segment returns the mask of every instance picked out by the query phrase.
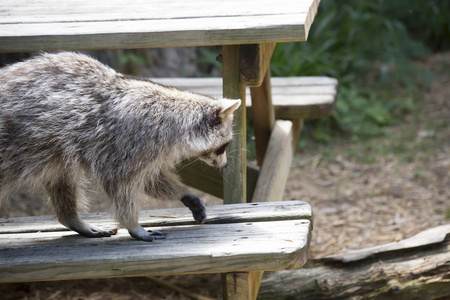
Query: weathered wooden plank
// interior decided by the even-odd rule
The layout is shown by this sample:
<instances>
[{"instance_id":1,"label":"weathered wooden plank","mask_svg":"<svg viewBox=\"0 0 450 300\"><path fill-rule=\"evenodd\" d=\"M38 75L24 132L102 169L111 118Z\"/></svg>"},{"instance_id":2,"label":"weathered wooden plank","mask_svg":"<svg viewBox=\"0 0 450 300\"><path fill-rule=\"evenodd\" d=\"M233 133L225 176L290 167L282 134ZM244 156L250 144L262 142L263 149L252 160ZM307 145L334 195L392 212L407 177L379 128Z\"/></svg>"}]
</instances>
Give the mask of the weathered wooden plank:
<instances>
[{"instance_id":1,"label":"weathered wooden plank","mask_svg":"<svg viewBox=\"0 0 450 300\"><path fill-rule=\"evenodd\" d=\"M283 220L298 220L303 219L312 220L312 212L311 207L308 203L300 201L285 201L281 202L257 203L236 204L212 206L207 207L208 218L206 224L236 223L255 222ZM56 216L50 216L25 217L9 218L0 218L0 235L12 233L30 233L43 232L66 231L68 230L58 222ZM186 225L195 225L191 212L186 208L178 208L151 210L145 210L140 212L140 223L145 227L171 226ZM92 213L90 214L81 214L81 218L95 226L104 227L114 227L116 224L108 213Z\"/></svg>"},{"instance_id":2,"label":"weathered wooden plank","mask_svg":"<svg viewBox=\"0 0 450 300\"><path fill-rule=\"evenodd\" d=\"M321 118L331 115L334 110L336 101L338 81L336 79L328 77L276 77L271 78L272 98L276 119L302 119ZM220 78L158 78L153 81L163 84L177 87L218 97L221 97L222 85ZM249 90L247 90L246 95L247 114L248 118L252 118L253 114L251 109L252 103Z\"/></svg>"},{"instance_id":3,"label":"weathered wooden plank","mask_svg":"<svg viewBox=\"0 0 450 300\"><path fill-rule=\"evenodd\" d=\"M299 97L287 95L283 97L283 104L275 106L275 113L278 119L278 116L283 119L295 119L299 118L304 119L308 119L321 118L329 116L333 113L335 107L336 99L336 95L306 95L303 97L301 97L301 103L299 103Z\"/></svg>"},{"instance_id":4,"label":"weathered wooden plank","mask_svg":"<svg viewBox=\"0 0 450 300\"><path fill-rule=\"evenodd\" d=\"M232 141L226 150L227 154L228 166L224 171L224 204L239 203L245 203L247 191L246 176L246 102L245 86L240 82L240 50L239 46L222 46L223 68L223 97L231 99L241 99L241 106L235 111L233 129L234 135Z\"/></svg>"},{"instance_id":5,"label":"weathered wooden plank","mask_svg":"<svg viewBox=\"0 0 450 300\"><path fill-rule=\"evenodd\" d=\"M328 261L344 263L351 263L360 260L362 260L378 256L380 254L410 249L442 243L447 237L450 237L450 224L447 224L425 230L409 238L396 242L376 246L354 251L348 253L332 255L325 258Z\"/></svg>"},{"instance_id":6,"label":"weathered wooden plank","mask_svg":"<svg viewBox=\"0 0 450 300\"><path fill-rule=\"evenodd\" d=\"M282 91L287 87L299 87L306 88L309 86L319 86L323 88L327 86L332 86L337 87L338 82L335 78L324 76L304 76L300 77L272 77L271 82L274 88L280 89ZM152 78L152 80L170 85L173 85L188 88L201 88L212 87L219 95L222 87L222 83L221 78L217 77L205 77L203 78Z\"/></svg>"},{"instance_id":7,"label":"weathered wooden plank","mask_svg":"<svg viewBox=\"0 0 450 300\"><path fill-rule=\"evenodd\" d=\"M265 158L263 163L255 190L253 198L256 201L266 202L273 201L281 201L283 196L293 156L292 144L292 122L288 121L277 121L272 132Z\"/></svg>"},{"instance_id":8,"label":"weathered wooden plank","mask_svg":"<svg viewBox=\"0 0 450 300\"><path fill-rule=\"evenodd\" d=\"M121 232L111 238L89 239L70 232L58 232L7 234L0 234L0 282L12 282L112 277L170 275L180 274L217 273L266 269L273 270L298 268L305 263L309 241L310 220L294 220L269 222L247 223L192 225L171 227L151 228L162 230L167 233L167 239L150 243L133 240L126 232Z\"/></svg>"},{"instance_id":9,"label":"weathered wooden plank","mask_svg":"<svg viewBox=\"0 0 450 300\"><path fill-rule=\"evenodd\" d=\"M276 43L265 43L263 44L259 44L241 45L241 80L244 85L251 87L257 87L261 85L264 79L268 69L273 52L275 48Z\"/></svg>"},{"instance_id":10,"label":"weathered wooden plank","mask_svg":"<svg viewBox=\"0 0 450 300\"><path fill-rule=\"evenodd\" d=\"M197 2L149 0L146 6L116 4L111 6L107 0L94 4L84 1L61 1L56 4L52 1L37 2L35 6L28 6L25 1L21 7L4 2L0 3L0 52L9 52L66 49L76 50L84 49L124 48L198 46L205 45L227 45L267 43L306 40L310 24L316 13L312 8L318 4L319 0L283 0L275 5L270 0L259 4L253 0L245 0L237 2L219 1Z\"/></svg>"},{"instance_id":11,"label":"weathered wooden plank","mask_svg":"<svg viewBox=\"0 0 450 300\"><path fill-rule=\"evenodd\" d=\"M258 165L261 166L266 152L272 130L275 123L275 113L272 100L270 68L268 67L263 83L258 87L254 87L250 88L252 103L251 108L253 116L258 116L257 118L253 118L253 125L255 138L256 154Z\"/></svg>"},{"instance_id":12,"label":"weathered wooden plank","mask_svg":"<svg viewBox=\"0 0 450 300\"><path fill-rule=\"evenodd\" d=\"M305 0L301 3L289 0L281 0L278 6L270 1L192 1L188 2L174 1L153 1L134 1L123 5L123 3L109 3L109 1L100 1L95 3L63 1L48 3L37 3L29 0L27 4L21 6L15 5L9 5L2 1L0 14L1 18L0 23L37 23L94 21L117 21L147 19L174 19L183 18L187 19L194 18L236 16L272 15L299 12L308 13L309 5Z\"/></svg>"},{"instance_id":13,"label":"weathered wooden plank","mask_svg":"<svg viewBox=\"0 0 450 300\"><path fill-rule=\"evenodd\" d=\"M223 191L224 189L223 182L224 178L223 171L209 166L199 161L185 161L179 168L177 172L181 177L184 184L217 197L223 199L224 195ZM247 199L251 199L256 185L256 182L259 176L259 167L247 163L246 175L247 177Z\"/></svg>"},{"instance_id":14,"label":"weathered wooden plank","mask_svg":"<svg viewBox=\"0 0 450 300\"><path fill-rule=\"evenodd\" d=\"M354 253L349 253L336 256L310 260L302 269L293 271L269 273L263 281L262 290L258 299L278 299L282 300L293 299L335 299L338 294L340 299L399 299L403 300L418 299L449 299L450 293L450 239L450 225L445 225L430 229L406 240L360 250Z\"/></svg>"},{"instance_id":15,"label":"weathered wooden plank","mask_svg":"<svg viewBox=\"0 0 450 300\"><path fill-rule=\"evenodd\" d=\"M231 17L205 18L197 23L186 22L186 19L173 19L124 21L118 22L110 21L64 23L66 22L21 24L0 24L0 52L10 52L67 49L65 50L120 48L124 49L129 48L172 47L214 45L226 45L235 44L301 40L304 35L301 25L297 28L286 29L289 23L298 20L298 15L279 17L267 16L257 16L253 18L241 17ZM204 23L217 24L209 30L205 29Z\"/></svg>"}]
</instances>

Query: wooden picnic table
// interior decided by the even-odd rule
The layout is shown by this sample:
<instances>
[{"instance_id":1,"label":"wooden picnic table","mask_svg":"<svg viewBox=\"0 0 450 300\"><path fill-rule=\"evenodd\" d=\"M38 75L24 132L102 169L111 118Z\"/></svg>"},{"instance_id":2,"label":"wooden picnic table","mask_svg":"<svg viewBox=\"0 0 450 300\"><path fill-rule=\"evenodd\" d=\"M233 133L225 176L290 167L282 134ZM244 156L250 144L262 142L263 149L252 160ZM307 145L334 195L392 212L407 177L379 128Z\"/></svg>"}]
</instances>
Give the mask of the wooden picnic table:
<instances>
[{"instance_id":1,"label":"wooden picnic table","mask_svg":"<svg viewBox=\"0 0 450 300\"><path fill-rule=\"evenodd\" d=\"M246 86L251 87L252 107L258 162L259 166L270 160L260 171L254 195L258 195L258 201L271 201L271 195L283 193L292 156L292 140L296 141L302 126L301 118L292 124L276 123L274 109L272 104L269 65L276 43L296 41L306 41L318 7L320 0L191 0L134 0L130 1L116 0L60 0L1 0L0 5L0 52L30 52L35 51L144 48L222 45L223 83L223 97L242 100L243 104L235 114L235 137L227 150L229 160L233 162L225 171L223 183L223 196L225 204L248 202L247 195L246 130ZM261 276L257 272L249 281L259 281L253 279Z\"/></svg>"},{"instance_id":2,"label":"wooden picnic table","mask_svg":"<svg viewBox=\"0 0 450 300\"><path fill-rule=\"evenodd\" d=\"M215 0L176 1L158 0L135 0L125 2L121 0L64 0L55 2L51 0L2 0L0 4L0 52L21 52L43 50L74 50L97 49L199 46L222 45L223 77L223 96L232 99L242 99L243 104L236 114L235 131L240 133L228 149L234 166L226 169L224 184L224 203L235 203L246 202L246 151L239 151L246 148L246 123L245 86L255 87L252 91L252 107L255 117L255 135L260 166L264 157L275 120L273 107L271 103L270 78L268 70L271 56L277 42L298 41L306 41L310 27L317 11L319 0L233 0L229 1Z\"/></svg>"}]
</instances>

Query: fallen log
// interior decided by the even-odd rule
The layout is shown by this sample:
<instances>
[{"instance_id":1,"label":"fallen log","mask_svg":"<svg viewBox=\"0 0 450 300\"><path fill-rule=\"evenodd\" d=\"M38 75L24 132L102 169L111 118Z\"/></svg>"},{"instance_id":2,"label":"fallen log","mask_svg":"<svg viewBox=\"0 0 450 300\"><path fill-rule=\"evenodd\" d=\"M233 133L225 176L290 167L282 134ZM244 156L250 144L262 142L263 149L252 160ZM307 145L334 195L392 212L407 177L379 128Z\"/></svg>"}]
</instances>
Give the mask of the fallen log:
<instances>
[{"instance_id":1,"label":"fallen log","mask_svg":"<svg viewBox=\"0 0 450 300\"><path fill-rule=\"evenodd\" d=\"M311 260L302 268L292 271L267 272L262 282L258 299L385 299L407 300L420 299L450 299L450 224L430 229L405 240L345 254L332 256L321 259Z\"/></svg>"}]
</instances>

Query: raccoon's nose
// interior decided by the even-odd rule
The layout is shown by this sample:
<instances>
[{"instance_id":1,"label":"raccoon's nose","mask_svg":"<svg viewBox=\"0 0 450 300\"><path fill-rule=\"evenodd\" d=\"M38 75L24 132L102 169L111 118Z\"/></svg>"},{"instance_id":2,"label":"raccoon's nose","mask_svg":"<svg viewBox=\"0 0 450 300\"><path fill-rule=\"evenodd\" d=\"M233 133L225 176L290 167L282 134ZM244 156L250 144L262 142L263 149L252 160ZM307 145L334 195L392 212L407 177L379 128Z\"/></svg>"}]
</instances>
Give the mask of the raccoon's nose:
<instances>
[{"instance_id":1,"label":"raccoon's nose","mask_svg":"<svg viewBox=\"0 0 450 300\"><path fill-rule=\"evenodd\" d=\"M221 168L226 168L228 166L228 162L226 162L224 166Z\"/></svg>"}]
</instances>

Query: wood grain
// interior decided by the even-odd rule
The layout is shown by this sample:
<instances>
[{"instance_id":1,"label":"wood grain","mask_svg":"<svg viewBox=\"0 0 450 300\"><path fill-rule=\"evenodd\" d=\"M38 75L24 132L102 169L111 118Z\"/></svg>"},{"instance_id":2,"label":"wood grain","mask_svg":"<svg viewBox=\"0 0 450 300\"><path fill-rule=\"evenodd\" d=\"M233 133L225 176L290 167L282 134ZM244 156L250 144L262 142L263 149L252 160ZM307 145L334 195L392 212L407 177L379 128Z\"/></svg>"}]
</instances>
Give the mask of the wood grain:
<instances>
[{"instance_id":1,"label":"wood grain","mask_svg":"<svg viewBox=\"0 0 450 300\"><path fill-rule=\"evenodd\" d=\"M295 153L301 133L304 124L303 119L299 118L296 118L292 120L293 126L293 135L292 148L294 153Z\"/></svg>"},{"instance_id":2,"label":"wood grain","mask_svg":"<svg viewBox=\"0 0 450 300\"><path fill-rule=\"evenodd\" d=\"M246 100L245 87L240 80L240 46L222 46L223 68L223 97L230 99L241 99L241 106L235 111L233 129L234 136L232 141L226 149L227 155L228 166L224 171L224 204L239 203L245 203L247 194L246 173Z\"/></svg>"},{"instance_id":3,"label":"wood grain","mask_svg":"<svg viewBox=\"0 0 450 300\"><path fill-rule=\"evenodd\" d=\"M209 1L164 1L160 0L138 1L124 5L119 1L96 1L95 4L86 0L75 1L69 0L55 2L50 0L32 1L13 1L5 0L0 3L0 52L12 52L66 49L74 50L85 49L163 47L252 44L294 41L305 41L312 21L316 13L319 0L282 0L275 2L266 0L258 1L254 0L226 1L215 0Z\"/></svg>"},{"instance_id":4,"label":"wood grain","mask_svg":"<svg viewBox=\"0 0 450 300\"><path fill-rule=\"evenodd\" d=\"M335 108L336 102L338 83L336 79L328 77L271 77L272 101L274 107L276 119L309 119L326 117L331 115ZM222 78L158 78L153 81L167 85L177 87L218 97L222 97ZM250 120L254 118L251 108L252 104L250 97L250 90L246 89L246 94L247 116Z\"/></svg>"},{"instance_id":5,"label":"wood grain","mask_svg":"<svg viewBox=\"0 0 450 300\"><path fill-rule=\"evenodd\" d=\"M209 207L213 217L215 211L225 213L236 222L221 222L216 224L151 226L152 230L161 230L167 233L167 239L150 243L138 241L131 238L126 231L120 230L118 235L109 238L93 239L82 237L71 231L62 230L50 231L38 230L45 227L45 222L42 217L32 217L1 220L0 231L0 282L14 282L132 276L145 276L204 273L247 272L251 270L273 270L297 268L305 263L310 239L311 220L299 217L308 205L303 202L283 203L270 207L263 203ZM258 221L260 213L267 214L294 214L296 219L286 220ZM12 233L8 229L22 224L16 222L27 220L24 231ZM173 215L159 216L170 221L173 216L184 214L187 209L172 209ZM168 214L167 210L147 213L154 214ZM28 232L29 227L34 227L34 232ZM99 216L91 215L93 219ZM256 218L252 217L254 211Z\"/></svg>"},{"instance_id":6,"label":"wood grain","mask_svg":"<svg viewBox=\"0 0 450 300\"><path fill-rule=\"evenodd\" d=\"M249 87L257 87L261 85L266 75L270 62L276 43L265 43L261 44L240 45L241 51L241 79L242 83Z\"/></svg>"},{"instance_id":7,"label":"wood grain","mask_svg":"<svg viewBox=\"0 0 450 300\"><path fill-rule=\"evenodd\" d=\"M309 261L302 269L291 271L282 271L270 273L264 279L258 299L335 299L338 294L340 299L398 299L402 300L419 299L449 299L450 293L450 238L450 225L444 225L435 228L431 228L409 239L393 243L382 245L334 256Z\"/></svg>"},{"instance_id":8,"label":"wood grain","mask_svg":"<svg viewBox=\"0 0 450 300\"><path fill-rule=\"evenodd\" d=\"M207 208L208 218L205 224L237 223L270 221L279 220L307 219L312 221L312 216L311 207L308 203L299 201L284 201L281 203L263 203L233 204L225 206L210 206ZM56 216L53 215L49 216L8 218L0 218L0 234L19 233L54 232L57 231L70 231L57 221ZM170 209L147 210L141 212L139 221L141 225L145 227L166 226L195 225L191 212L186 208L174 208ZM94 214L81 214L81 217L92 225L105 228L118 225L113 220L109 214L103 213L96 213Z\"/></svg>"},{"instance_id":9,"label":"wood grain","mask_svg":"<svg viewBox=\"0 0 450 300\"><path fill-rule=\"evenodd\" d=\"M292 144L292 122L278 120L275 124L269 143L264 161L260 171L260 175L256 186L252 201L259 201L263 202L276 201L281 201L283 196L293 156Z\"/></svg>"},{"instance_id":10,"label":"wood grain","mask_svg":"<svg viewBox=\"0 0 450 300\"><path fill-rule=\"evenodd\" d=\"M312 212L311 207L308 203L300 201L282 201L284 202L262 203L232 204L225 206L220 205L207 207L208 218L205 224L258 222L280 220L294 220L306 219L312 221ZM19 233L54 232L57 231L70 231L57 221L56 215L48 216L26 217L8 218L0 218L0 234ZM141 225L145 227L168 226L195 225L191 212L186 208L172 208L168 209L148 210L141 211L139 221ZM95 226L109 227L117 225L108 213L94 213L92 214L80 214L82 219Z\"/></svg>"},{"instance_id":11,"label":"wood grain","mask_svg":"<svg viewBox=\"0 0 450 300\"><path fill-rule=\"evenodd\" d=\"M253 123L256 151L256 155L258 166L262 165L268 145L270 137L275 121L275 113L272 101L272 92L271 83L270 68L268 67L266 74L262 83L260 86L250 88L252 103L251 107L252 115L257 117L253 119Z\"/></svg>"}]
</instances>

